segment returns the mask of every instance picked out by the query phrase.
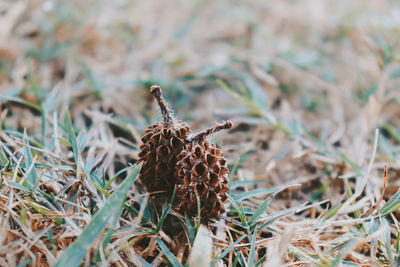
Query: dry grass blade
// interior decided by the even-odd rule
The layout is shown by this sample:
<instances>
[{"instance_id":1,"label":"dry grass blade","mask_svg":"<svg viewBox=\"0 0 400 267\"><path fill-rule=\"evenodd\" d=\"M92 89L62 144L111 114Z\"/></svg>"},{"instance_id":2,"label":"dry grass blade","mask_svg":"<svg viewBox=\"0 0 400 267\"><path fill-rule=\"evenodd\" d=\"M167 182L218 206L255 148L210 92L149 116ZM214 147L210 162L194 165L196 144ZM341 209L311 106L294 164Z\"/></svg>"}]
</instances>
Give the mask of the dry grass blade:
<instances>
[{"instance_id":1,"label":"dry grass blade","mask_svg":"<svg viewBox=\"0 0 400 267\"><path fill-rule=\"evenodd\" d=\"M76 263L85 266L146 266L187 265L197 252L214 266L399 266L400 234L398 220L400 213L400 58L399 1L362 0L246 1L221 0L217 1L104 1L60 1L32 0L27 1L0 1L0 146L0 266L49 266L88 236L88 227L97 230L76 254ZM192 213L179 210L169 196L176 183L174 158L181 150L176 131L161 142L157 134L144 141L140 140L151 125L170 125L176 118L186 121L199 140L219 127L200 132L217 121L232 121L233 128L208 137L208 142L224 153L222 162L230 173L226 178L230 186L197 188L184 203ZM180 168L188 186L178 194L189 192L193 184L222 170L215 167L209 150L205 149L203 158L188 157L188 167ZM136 163L145 158L149 160L145 182L139 179L125 195L126 200L109 208L109 217L97 221ZM196 241L204 229L210 234L204 254ZM228 194L228 203L223 194L209 193L216 188ZM189 131L178 134L184 144ZM163 158L167 147L173 156ZM194 175L192 164L197 164Z\"/></svg>"}]
</instances>

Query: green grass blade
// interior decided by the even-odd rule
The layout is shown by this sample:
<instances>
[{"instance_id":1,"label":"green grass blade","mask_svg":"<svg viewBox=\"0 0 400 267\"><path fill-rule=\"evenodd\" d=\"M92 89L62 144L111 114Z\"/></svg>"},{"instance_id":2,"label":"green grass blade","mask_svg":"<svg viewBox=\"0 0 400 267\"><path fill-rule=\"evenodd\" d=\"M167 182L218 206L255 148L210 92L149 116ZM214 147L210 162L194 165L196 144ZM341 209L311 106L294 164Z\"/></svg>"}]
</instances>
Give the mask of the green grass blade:
<instances>
[{"instance_id":1,"label":"green grass blade","mask_svg":"<svg viewBox=\"0 0 400 267\"><path fill-rule=\"evenodd\" d=\"M395 258L393 254L392 246L391 241L391 228L389 223L385 218L381 218L380 227L381 225L382 233L382 238L383 244L385 248L385 256L389 262L390 267L391 266L395 266L394 263Z\"/></svg>"},{"instance_id":2,"label":"green grass blade","mask_svg":"<svg viewBox=\"0 0 400 267\"><path fill-rule=\"evenodd\" d=\"M265 112L268 108L268 98L266 92L258 82L249 75L243 74L242 77L243 81L245 84L250 94L251 98L251 99L260 109L261 110Z\"/></svg>"},{"instance_id":3,"label":"green grass blade","mask_svg":"<svg viewBox=\"0 0 400 267\"><path fill-rule=\"evenodd\" d=\"M190 221L187 215L185 213L185 223L188 230L188 234L190 239L191 244L193 244L195 236L195 234L193 230L193 226L192 226Z\"/></svg>"},{"instance_id":4,"label":"green grass blade","mask_svg":"<svg viewBox=\"0 0 400 267\"><path fill-rule=\"evenodd\" d=\"M266 258L266 254L264 254L257 262L255 265L255 267L257 267L261 265L265 260Z\"/></svg>"},{"instance_id":5,"label":"green grass blade","mask_svg":"<svg viewBox=\"0 0 400 267\"><path fill-rule=\"evenodd\" d=\"M30 192L30 190L24 186L12 181L10 183L11 186L22 191L26 192Z\"/></svg>"},{"instance_id":6,"label":"green grass blade","mask_svg":"<svg viewBox=\"0 0 400 267\"><path fill-rule=\"evenodd\" d=\"M8 159L3 150L1 146L0 148L0 163L2 166L0 167L4 167L5 165L9 163Z\"/></svg>"},{"instance_id":7,"label":"green grass blade","mask_svg":"<svg viewBox=\"0 0 400 267\"><path fill-rule=\"evenodd\" d=\"M265 180L245 180L243 181L233 181L230 186L231 189L242 186L251 185L264 184L268 182Z\"/></svg>"},{"instance_id":8,"label":"green grass blade","mask_svg":"<svg viewBox=\"0 0 400 267\"><path fill-rule=\"evenodd\" d=\"M43 147L46 147L46 113L42 108L41 115L41 123L42 139L42 143Z\"/></svg>"},{"instance_id":9,"label":"green grass blade","mask_svg":"<svg viewBox=\"0 0 400 267\"><path fill-rule=\"evenodd\" d=\"M21 104L28 107L40 112L41 112L41 106L30 102L23 99L19 97L10 96L6 96L2 95L4 96L0 96L0 100L9 101Z\"/></svg>"},{"instance_id":10,"label":"green grass blade","mask_svg":"<svg viewBox=\"0 0 400 267\"><path fill-rule=\"evenodd\" d=\"M271 200L270 198L267 198L259 207L256 211L251 218L248 223L249 225L253 225L257 220L259 217L266 209L269 205Z\"/></svg>"},{"instance_id":11,"label":"green grass blade","mask_svg":"<svg viewBox=\"0 0 400 267\"><path fill-rule=\"evenodd\" d=\"M352 190L348 181L349 180L344 180L345 190L347 192L348 198L354 197L353 196ZM361 218L361 212L359 210L355 210L353 213L356 219L357 218ZM356 203L356 201L354 201L353 200L352 205L355 205Z\"/></svg>"},{"instance_id":12,"label":"green grass blade","mask_svg":"<svg viewBox=\"0 0 400 267\"><path fill-rule=\"evenodd\" d=\"M178 267L182 266L178 261L171 251L170 251L166 245L161 239L157 238L157 241L160 248L163 252L169 261L174 267Z\"/></svg>"},{"instance_id":13,"label":"green grass blade","mask_svg":"<svg viewBox=\"0 0 400 267\"><path fill-rule=\"evenodd\" d=\"M234 198L228 194L227 195L228 199L231 204L232 204L236 211L239 216L240 219L243 225L248 226L247 223L246 217L244 213L242 213L242 211L236 202Z\"/></svg>"},{"instance_id":14,"label":"green grass blade","mask_svg":"<svg viewBox=\"0 0 400 267\"><path fill-rule=\"evenodd\" d=\"M69 141L72 147L74 156L75 163L78 167L78 148L76 140L76 137L73 129L72 122L69 111L67 111L66 114L66 127Z\"/></svg>"},{"instance_id":15,"label":"green grass blade","mask_svg":"<svg viewBox=\"0 0 400 267\"><path fill-rule=\"evenodd\" d=\"M92 244L104 230L110 220L119 210L120 206L124 204L124 199L132 184L138 175L140 169L140 165L137 165L133 171L123 182L119 187L108 199L102 208L98 210L92 219L78 238L73 244L69 246L53 266L78 266L82 261L87 251Z\"/></svg>"},{"instance_id":16,"label":"green grass blade","mask_svg":"<svg viewBox=\"0 0 400 267\"><path fill-rule=\"evenodd\" d=\"M245 235L243 235L232 244L225 250L216 258L213 261L211 265L212 266L214 266L219 260L223 258L238 244L247 236Z\"/></svg>"},{"instance_id":17,"label":"green grass blade","mask_svg":"<svg viewBox=\"0 0 400 267\"><path fill-rule=\"evenodd\" d=\"M234 260L232 264L233 267L236 267L239 260L240 254L241 253L236 253L235 259Z\"/></svg>"},{"instance_id":18,"label":"green grass blade","mask_svg":"<svg viewBox=\"0 0 400 267\"><path fill-rule=\"evenodd\" d=\"M30 171L26 180L24 184L31 192L33 190L36 183L38 179L38 177L34 166L33 166ZM26 168L27 170L32 166L33 162L31 150L28 146L28 141L26 138L24 141L25 146L24 153L26 165Z\"/></svg>"},{"instance_id":19,"label":"green grass blade","mask_svg":"<svg viewBox=\"0 0 400 267\"><path fill-rule=\"evenodd\" d=\"M292 184L294 185L289 185L285 186L270 188L261 188L253 190L236 195L234 198L237 201L239 201L254 197L261 195L268 195L272 194L275 195L280 192L288 188L292 187L299 186L299 184Z\"/></svg>"},{"instance_id":20,"label":"green grass blade","mask_svg":"<svg viewBox=\"0 0 400 267\"><path fill-rule=\"evenodd\" d=\"M318 221L317 222L314 226L314 229L316 229L325 223L325 221L331 218L336 215L336 214L340 209L343 205L343 203L338 202L333 205L325 215L323 218Z\"/></svg>"},{"instance_id":21,"label":"green grass blade","mask_svg":"<svg viewBox=\"0 0 400 267\"><path fill-rule=\"evenodd\" d=\"M201 209L200 198L197 192L198 191L195 191L196 195L197 205L197 216L196 225L194 229L194 230L196 234L198 230L201 222Z\"/></svg>"},{"instance_id":22,"label":"green grass blade","mask_svg":"<svg viewBox=\"0 0 400 267\"><path fill-rule=\"evenodd\" d=\"M23 139L24 137L23 133L14 130L8 129L3 130L3 131L11 136L18 137L16 138ZM41 143L35 140L31 137L26 137L26 138L31 146L34 146L40 149L44 148L43 147Z\"/></svg>"},{"instance_id":23,"label":"green grass blade","mask_svg":"<svg viewBox=\"0 0 400 267\"><path fill-rule=\"evenodd\" d=\"M119 171L106 183L104 187L105 189L109 189L109 188L114 180L117 178L118 178L119 175L128 170L132 167L131 166L127 166L129 167L124 168Z\"/></svg>"},{"instance_id":24,"label":"green grass blade","mask_svg":"<svg viewBox=\"0 0 400 267\"><path fill-rule=\"evenodd\" d=\"M321 186L316 192L311 195L311 202L316 202L330 186L331 185L331 181L328 181L328 182Z\"/></svg>"},{"instance_id":25,"label":"green grass blade","mask_svg":"<svg viewBox=\"0 0 400 267\"><path fill-rule=\"evenodd\" d=\"M387 131L390 136L393 137L394 140L398 143L400 143L400 130L394 126L390 124L385 124L387 125L384 125L383 129Z\"/></svg>"},{"instance_id":26,"label":"green grass blade","mask_svg":"<svg viewBox=\"0 0 400 267\"><path fill-rule=\"evenodd\" d=\"M118 210L114 215L110 223L110 228L107 229L104 239L103 244L103 248L105 251L106 246L110 243L112 236L116 229L121 215L122 215L124 208L124 207L125 206L121 205Z\"/></svg>"},{"instance_id":27,"label":"green grass blade","mask_svg":"<svg viewBox=\"0 0 400 267\"><path fill-rule=\"evenodd\" d=\"M250 198L261 195L270 194L272 194L278 191L278 189L276 188L258 188L260 189L256 189L252 190L242 193L239 194L234 197L235 200L238 201L244 200Z\"/></svg>"},{"instance_id":28,"label":"green grass blade","mask_svg":"<svg viewBox=\"0 0 400 267\"><path fill-rule=\"evenodd\" d=\"M342 249L336 257L334 261L331 264L332 267L338 266L342 263L343 259L348 253L348 252L353 246L357 241L356 239L352 239L348 241L347 241L345 245L344 245Z\"/></svg>"},{"instance_id":29,"label":"green grass blade","mask_svg":"<svg viewBox=\"0 0 400 267\"><path fill-rule=\"evenodd\" d=\"M162 214L158 223L157 224L155 231L155 233L158 233L162 226L164 222L164 221L168 214L172 206L171 205L170 203L164 210Z\"/></svg>"},{"instance_id":30,"label":"green grass blade","mask_svg":"<svg viewBox=\"0 0 400 267\"><path fill-rule=\"evenodd\" d=\"M257 234L258 230L257 227L256 227L251 238L250 254L249 255L248 262L248 266L255 266L256 256L256 244Z\"/></svg>"},{"instance_id":31,"label":"green grass blade","mask_svg":"<svg viewBox=\"0 0 400 267\"><path fill-rule=\"evenodd\" d=\"M30 82L32 91L33 91L36 100L41 106L41 99L39 91L37 82L34 77L32 72L30 64L28 64L28 73L27 80Z\"/></svg>"},{"instance_id":32,"label":"green grass blade","mask_svg":"<svg viewBox=\"0 0 400 267\"><path fill-rule=\"evenodd\" d=\"M152 265L142 258L143 257L138 256L140 263L145 267L152 267Z\"/></svg>"},{"instance_id":33,"label":"green grass blade","mask_svg":"<svg viewBox=\"0 0 400 267\"><path fill-rule=\"evenodd\" d=\"M395 194L394 194L390 200L383 206L380 212L382 216L386 216L400 208L400 190Z\"/></svg>"}]
</instances>

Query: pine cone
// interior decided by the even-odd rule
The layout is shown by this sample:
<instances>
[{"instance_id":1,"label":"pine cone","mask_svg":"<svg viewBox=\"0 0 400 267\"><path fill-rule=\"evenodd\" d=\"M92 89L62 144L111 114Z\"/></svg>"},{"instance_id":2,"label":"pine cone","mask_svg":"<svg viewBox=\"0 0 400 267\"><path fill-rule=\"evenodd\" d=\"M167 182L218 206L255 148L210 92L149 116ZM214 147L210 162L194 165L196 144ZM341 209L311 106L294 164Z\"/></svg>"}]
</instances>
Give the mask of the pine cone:
<instances>
[{"instance_id":1,"label":"pine cone","mask_svg":"<svg viewBox=\"0 0 400 267\"><path fill-rule=\"evenodd\" d=\"M196 192L199 197L200 203L201 218L204 222L210 219L218 219L225 210L224 205L227 199L229 169L227 167L226 161L221 150L217 149L214 144L210 144L205 138L206 136L223 129L230 129L232 125L231 121L208 129L191 138L185 148L178 156L177 169L178 182L177 189L177 199L179 200L178 209L189 216L193 217L197 215L198 210Z\"/></svg>"},{"instance_id":2,"label":"pine cone","mask_svg":"<svg viewBox=\"0 0 400 267\"><path fill-rule=\"evenodd\" d=\"M140 147L139 162L144 162L139 175L139 179L146 188L149 193L160 192L154 196L170 198L177 180L175 174L175 167L177 160L177 156L183 149L187 141L187 135L191 132L187 124L174 118L171 111L166 104L162 96L161 88L158 86L152 86L150 90L151 94L156 98L160 107L163 118L163 122L158 122L148 127L145 131L144 135L141 139L143 143Z\"/></svg>"}]
</instances>

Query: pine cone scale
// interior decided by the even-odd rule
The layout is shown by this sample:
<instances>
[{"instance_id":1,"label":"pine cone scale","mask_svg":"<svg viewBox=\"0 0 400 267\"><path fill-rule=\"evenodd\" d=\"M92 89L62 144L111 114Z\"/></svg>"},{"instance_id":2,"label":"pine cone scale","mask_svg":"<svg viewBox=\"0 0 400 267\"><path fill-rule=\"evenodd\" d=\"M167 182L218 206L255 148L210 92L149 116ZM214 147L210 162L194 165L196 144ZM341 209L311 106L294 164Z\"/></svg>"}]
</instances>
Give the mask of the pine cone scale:
<instances>
[{"instance_id":1,"label":"pine cone scale","mask_svg":"<svg viewBox=\"0 0 400 267\"><path fill-rule=\"evenodd\" d=\"M226 168L226 162L223 158L223 154L214 145L210 144L206 140L201 142L193 144L188 144L178 157L178 161L177 165L181 168L177 172L178 179L182 182L178 185L177 192L178 199L180 199L180 203L178 207L181 212L186 213L191 216L196 216L197 212L197 201L196 192L200 199L201 213L201 217L205 220L213 218L219 218L221 213L225 212L224 205L227 199L226 193L228 190L228 181L229 169Z\"/></svg>"},{"instance_id":2,"label":"pine cone scale","mask_svg":"<svg viewBox=\"0 0 400 267\"><path fill-rule=\"evenodd\" d=\"M153 85L151 92L157 100L160 107L163 118L163 122L157 122L151 125L145 130L144 135L141 140L143 144L140 147L139 158L139 162L144 162L138 178L146 188L149 193L160 192L165 192L154 195L155 199L162 199L167 198L171 195L177 180L175 173L175 166L177 161L177 157L184 147L187 141L187 135L191 132L187 124L174 118L171 111L167 106L163 98L159 87Z\"/></svg>"}]
</instances>

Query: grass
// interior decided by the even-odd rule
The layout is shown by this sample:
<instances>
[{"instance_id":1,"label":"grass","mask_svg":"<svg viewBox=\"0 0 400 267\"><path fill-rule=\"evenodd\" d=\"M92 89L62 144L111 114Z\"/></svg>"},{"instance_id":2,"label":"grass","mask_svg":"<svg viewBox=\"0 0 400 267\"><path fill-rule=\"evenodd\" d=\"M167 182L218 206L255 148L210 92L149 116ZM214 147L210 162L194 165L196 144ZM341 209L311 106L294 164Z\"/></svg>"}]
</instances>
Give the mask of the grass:
<instances>
[{"instance_id":1,"label":"grass","mask_svg":"<svg viewBox=\"0 0 400 267\"><path fill-rule=\"evenodd\" d=\"M228 0L162 3L158 1L50 1L35 0L31 1L11 1L0 4L0 107L0 266L189 266L397 266L400 262L400 161L399 79L400 75L398 3L394 1L292 1L252 2L248 4ZM157 221L148 195L136 179L140 168L137 163L141 135L147 126L161 118L147 89L153 84L161 84L179 119L187 120L194 131L210 126L216 121L233 120L234 129L212 138L224 152L231 170L229 198L225 213L220 220L201 226L199 217L192 219L176 212L171 204L166 204Z\"/></svg>"}]
</instances>

